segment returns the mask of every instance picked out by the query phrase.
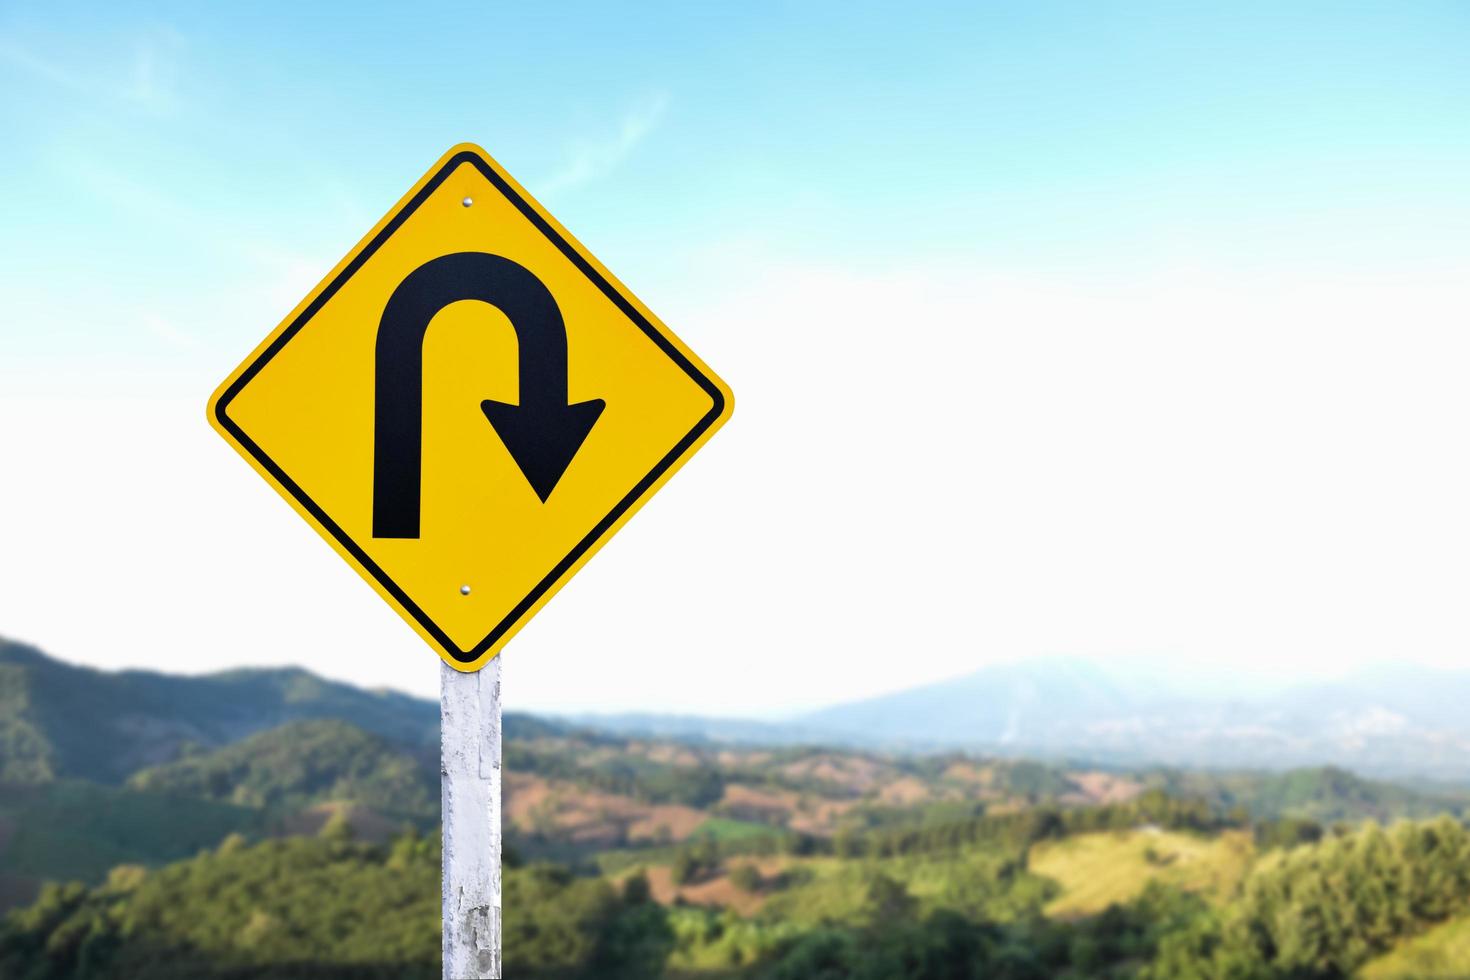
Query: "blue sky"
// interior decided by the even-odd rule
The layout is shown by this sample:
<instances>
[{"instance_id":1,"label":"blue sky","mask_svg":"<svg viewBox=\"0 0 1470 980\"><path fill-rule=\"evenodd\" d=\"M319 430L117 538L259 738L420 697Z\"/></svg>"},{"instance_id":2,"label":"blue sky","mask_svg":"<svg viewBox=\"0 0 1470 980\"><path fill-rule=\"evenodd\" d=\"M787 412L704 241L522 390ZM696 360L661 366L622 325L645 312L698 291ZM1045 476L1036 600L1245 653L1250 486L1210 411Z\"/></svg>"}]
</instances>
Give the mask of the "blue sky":
<instances>
[{"instance_id":1,"label":"blue sky","mask_svg":"<svg viewBox=\"0 0 1470 980\"><path fill-rule=\"evenodd\" d=\"M1458 3L622 4L59 4L11 2L0 8L0 407L0 434L43 475L11 504L40 514L12 539L11 628L77 659L188 668L303 658L336 636L317 622L361 621L366 677L425 689L433 675L401 679L402 636L322 548L196 428L204 395L450 144L479 141L736 387L742 411L698 463L613 548L524 635L526 695L534 705L773 710L893 687L884 658L907 643L915 683L1007 657L1047 654L1236 657L1308 671L1399 654L1393 623L1424 622L1417 652L1447 663L1470 639L1432 599L1465 577L1453 554L1467 474L1435 461L1456 411L1470 237L1470 7ZM162 633L138 611L149 604L117 571L101 613L71 616L56 584L133 540L107 540L123 507L193 517L145 548L200 621L227 614L226 598L188 583L205 568L235 590L270 588L281 553L304 570L263 599L302 638L298 646L252 635L199 647L197 627ZM781 649L796 679L777 699L755 682L695 704L688 695L690 630L725 658ZM555 647L601 645L654 662L668 682L651 690L594 670L578 686L544 668ZM59 490L133 464L115 445L136 439L165 489L125 504ZM716 597L683 591L667 571L716 553L731 568ZM622 580L643 576L682 614L659 633ZM913 377L906 347L947 352L939 377ZM332 581L330 608L292 604L306 582ZM254 572L219 568L211 559L255 544ZM1226 611L1253 625L1224 640L1206 628ZM199 529L238 524L232 538L201 547ZM968 611L985 594L1022 614ZM1299 581L1328 582L1316 597L1285 598ZM1337 550L1349 525L1364 565ZM770 620L728 612L769 600ZM118 620L150 640L116 641ZM77 513L96 511L83 549Z\"/></svg>"},{"instance_id":2,"label":"blue sky","mask_svg":"<svg viewBox=\"0 0 1470 980\"><path fill-rule=\"evenodd\" d=\"M47 317L49 331L6 331L5 350L69 346L76 332L104 348L134 342L125 322L152 317L190 334L211 332L202 297L282 274L280 265L334 257L444 148L466 137L482 142L618 268L663 279L725 244L880 267L958 253L1003 263L1091 268L1182 255L1237 262L1421 262L1467 246L1470 72L1463 54L1470 13L1462 4L905 4L750 4L425 5L9 3L0 15L1 171L11 192L0 253L9 305ZM89 288L75 289L77 266L87 267Z\"/></svg>"}]
</instances>

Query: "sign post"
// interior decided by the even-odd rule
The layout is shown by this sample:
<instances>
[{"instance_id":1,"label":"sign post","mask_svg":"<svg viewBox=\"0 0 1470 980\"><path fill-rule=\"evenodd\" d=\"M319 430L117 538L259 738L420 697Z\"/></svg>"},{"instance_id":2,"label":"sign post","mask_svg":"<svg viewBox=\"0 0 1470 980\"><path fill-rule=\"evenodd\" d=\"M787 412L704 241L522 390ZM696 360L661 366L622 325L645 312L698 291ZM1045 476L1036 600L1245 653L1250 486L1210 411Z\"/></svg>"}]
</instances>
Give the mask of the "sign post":
<instances>
[{"instance_id":1,"label":"sign post","mask_svg":"<svg viewBox=\"0 0 1470 980\"><path fill-rule=\"evenodd\" d=\"M441 790L443 833L442 880L442 943L444 980L478 980L501 977L501 742L502 738L501 661L497 657L478 671L466 673L441 663Z\"/></svg>"},{"instance_id":2,"label":"sign post","mask_svg":"<svg viewBox=\"0 0 1470 980\"><path fill-rule=\"evenodd\" d=\"M453 980L500 976L500 650L729 417L734 403L729 388L484 151L466 143L450 150L217 389L209 404L209 422L443 659L441 693L444 856L444 976Z\"/></svg>"}]
</instances>

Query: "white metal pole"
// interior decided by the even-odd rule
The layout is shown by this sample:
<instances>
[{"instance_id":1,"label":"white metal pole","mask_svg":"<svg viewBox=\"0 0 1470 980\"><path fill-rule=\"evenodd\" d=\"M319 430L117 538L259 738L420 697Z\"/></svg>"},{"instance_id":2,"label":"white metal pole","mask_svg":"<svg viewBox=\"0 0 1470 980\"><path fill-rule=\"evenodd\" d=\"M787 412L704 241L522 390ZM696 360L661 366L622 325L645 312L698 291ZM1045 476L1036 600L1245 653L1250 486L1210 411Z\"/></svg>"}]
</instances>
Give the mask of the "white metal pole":
<instances>
[{"instance_id":1,"label":"white metal pole","mask_svg":"<svg viewBox=\"0 0 1470 980\"><path fill-rule=\"evenodd\" d=\"M477 672L462 673L441 662L441 790L443 838L442 875L442 947L444 980L499 980L502 976L501 931L501 663L498 656Z\"/></svg>"}]
</instances>

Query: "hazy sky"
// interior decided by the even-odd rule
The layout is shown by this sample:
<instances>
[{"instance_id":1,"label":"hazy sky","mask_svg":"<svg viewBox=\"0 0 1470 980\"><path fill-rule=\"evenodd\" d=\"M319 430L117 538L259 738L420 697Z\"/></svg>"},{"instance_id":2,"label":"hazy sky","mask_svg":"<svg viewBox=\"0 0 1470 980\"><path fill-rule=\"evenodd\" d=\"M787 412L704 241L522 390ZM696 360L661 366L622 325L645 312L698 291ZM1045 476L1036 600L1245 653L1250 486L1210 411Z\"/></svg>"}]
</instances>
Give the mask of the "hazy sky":
<instances>
[{"instance_id":1,"label":"hazy sky","mask_svg":"<svg viewBox=\"0 0 1470 980\"><path fill-rule=\"evenodd\" d=\"M735 388L735 418L507 648L508 708L774 714L1039 655L1142 657L1266 677L1318 675L1389 657L1470 666L1470 110L1470 7L1456 3L1268 3L744 4L59 4L10 1L0 18L0 631L86 664L189 670L292 662L360 683L435 692L438 659L204 423L207 394L445 149L463 139L483 144Z\"/></svg>"}]
</instances>

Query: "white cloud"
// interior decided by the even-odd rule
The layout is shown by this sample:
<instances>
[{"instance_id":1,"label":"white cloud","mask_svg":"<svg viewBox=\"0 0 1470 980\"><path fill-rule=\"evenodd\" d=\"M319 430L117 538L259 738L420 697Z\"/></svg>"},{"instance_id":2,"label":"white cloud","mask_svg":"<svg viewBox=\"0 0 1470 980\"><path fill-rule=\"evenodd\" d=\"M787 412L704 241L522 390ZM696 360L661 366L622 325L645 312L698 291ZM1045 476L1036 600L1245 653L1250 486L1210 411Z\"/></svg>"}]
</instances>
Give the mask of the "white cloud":
<instances>
[{"instance_id":1,"label":"white cloud","mask_svg":"<svg viewBox=\"0 0 1470 980\"><path fill-rule=\"evenodd\" d=\"M89 94L94 89L88 78L63 66L43 57L12 39L0 39L0 61L43 81L78 94Z\"/></svg>"},{"instance_id":2,"label":"white cloud","mask_svg":"<svg viewBox=\"0 0 1470 980\"><path fill-rule=\"evenodd\" d=\"M152 112L166 112L175 108L179 101L176 79L177 57L184 45L184 37L172 28L159 27L152 30L134 42L127 83L120 90L124 98Z\"/></svg>"},{"instance_id":3,"label":"white cloud","mask_svg":"<svg viewBox=\"0 0 1470 980\"><path fill-rule=\"evenodd\" d=\"M1161 270L1112 283L994 274L959 266L873 276L837 269L766 270L747 293L656 306L733 385L738 405L732 422L628 531L619 551L590 564L566 601L576 612L547 614L519 639L512 670L538 697L566 707L782 708L860 696L961 673L985 663L1049 654L1161 657L1165 663L1302 676L1395 657L1464 664L1470 640L1461 600L1470 583L1469 461L1459 452L1470 396L1462 382L1470 288L1452 279L1298 282ZM565 683L567 657L578 663L576 684ZM619 583L639 580L647 597Z\"/></svg>"},{"instance_id":4,"label":"white cloud","mask_svg":"<svg viewBox=\"0 0 1470 980\"><path fill-rule=\"evenodd\" d=\"M171 27L157 26L135 35L117 59L92 59L90 68L82 69L37 51L13 38L0 38L0 61L41 81L81 97L100 102L123 102L150 113L159 114L174 110L179 102L176 80L177 57L184 45L184 37Z\"/></svg>"},{"instance_id":5,"label":"white cloud","mask_svg":"<svg viewBox=\"0 0 1470 980\"><path fill-rule=\"evenodd\" d=\"M587 184L607 174L632 153L636 148L660 123L669 105L668 94L660 92L643 99L624 115L616 132L611 136L603 139L578 143L572 149L569 158L562 167L538 185L539 194L550 195Z\"/></svg>"},{"instance_id":6,"label":"white cloud","mask_svg":"<svg viewBox=\"0 0 1470 980\"><path fill-rule=\"evenodd\" d=\"M1394 657L1463 665L1470 638L1462 598L1470 588L1470 463L1459 450L1470 403L1462 368L1470 359L1470 285L1448 278L1295 280L1164 270L1106 281L1000 274L963 262L873 276L838 267L746 267L738 278L757 287L645 296L735 388L733 420L519 636L506 653L507 704L517 708L769 713L926 682L993 662L1043 654L1162 657L1168 663L1301 677ZM26 477L0 485L4 511L23 515L0 540L0 628L86 662L199 670L249 663L300 662L329 675L434 692L435 657L203 424L204 396L230 364L178 378L128 378L129 398L80 378L54 377L54 390L0 395L0 443Z\"/></svg>"},{"instance_id":7,"label":"white cloud","mask_svg":"<svg viewBox=\"0 0 1470 980\"><path fill-rule=\"evenodd\" d=\"M141 322L144 329L149 335L176 350L189 351L199 347L198 338L166 317L157 313L149 312L142 315Z\"/></svg>"}]
</instances>

